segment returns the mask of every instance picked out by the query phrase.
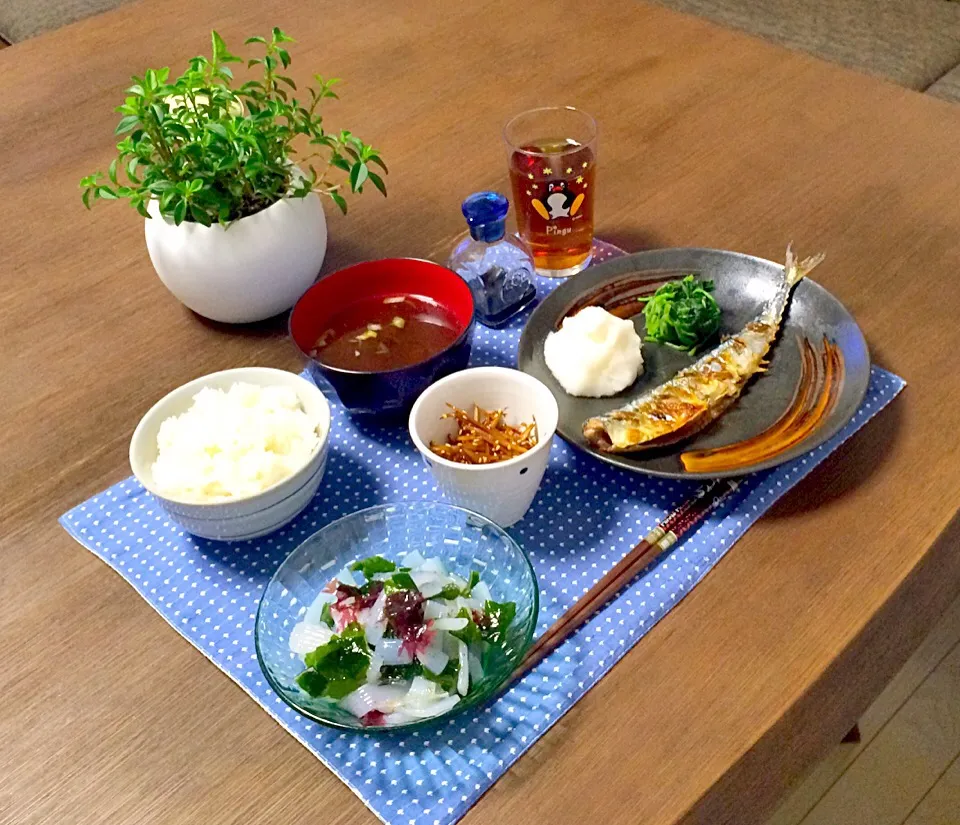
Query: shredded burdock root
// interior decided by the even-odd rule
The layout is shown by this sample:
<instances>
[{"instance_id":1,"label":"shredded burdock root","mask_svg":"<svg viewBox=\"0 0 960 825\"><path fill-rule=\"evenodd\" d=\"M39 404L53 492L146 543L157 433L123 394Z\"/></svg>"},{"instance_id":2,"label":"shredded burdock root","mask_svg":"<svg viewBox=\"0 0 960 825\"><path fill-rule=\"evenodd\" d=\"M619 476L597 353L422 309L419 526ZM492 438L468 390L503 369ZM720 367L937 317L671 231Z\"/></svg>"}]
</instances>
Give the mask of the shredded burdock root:
<instances>
[{"instance_id":1,"label":"shredded burdock root","mask_svg":"<svg viewBox=\"0 0 960 825\"><path fill-rule=\"evenodd\" d=\"M458 426L458 432L448 438L447 444L431 442L430 450L439 456L458 463L477 465L501 462L523 454L537 444L538 438L536 422L514 426L507 424L505 420L505 410L501 409L490 411L484 410L475 405L472 415L448 403L451 411L442 415L443 419L454 418Z\"/></svg>"}]
</instances>

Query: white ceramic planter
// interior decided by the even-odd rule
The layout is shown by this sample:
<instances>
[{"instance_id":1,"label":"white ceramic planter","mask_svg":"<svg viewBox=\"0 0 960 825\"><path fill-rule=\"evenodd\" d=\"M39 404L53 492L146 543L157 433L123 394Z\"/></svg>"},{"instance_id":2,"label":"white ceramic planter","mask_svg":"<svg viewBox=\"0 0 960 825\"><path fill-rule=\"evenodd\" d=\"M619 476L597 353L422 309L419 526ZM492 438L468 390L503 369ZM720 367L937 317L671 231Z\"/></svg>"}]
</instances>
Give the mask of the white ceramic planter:
<instances>
[{"instance_id":1,"label":"white ceramic planter","mask_svg":"<svg viewBox=\"0 0 960 825\"><path fill-rule=\"evenodd\" d=\"M162 282L188 308L209 319L230 323L244 323L265 319L289 309L318 276L327 247L327 228L319 195L311 192L307 197L281 200L262 211L234 222L225 228L217 224L207 227L197 223L184 222L179 226L161 216L155 200L147 206L152 218L145 219L145 235L149 256Z\"/></svg>"}]
</instances>

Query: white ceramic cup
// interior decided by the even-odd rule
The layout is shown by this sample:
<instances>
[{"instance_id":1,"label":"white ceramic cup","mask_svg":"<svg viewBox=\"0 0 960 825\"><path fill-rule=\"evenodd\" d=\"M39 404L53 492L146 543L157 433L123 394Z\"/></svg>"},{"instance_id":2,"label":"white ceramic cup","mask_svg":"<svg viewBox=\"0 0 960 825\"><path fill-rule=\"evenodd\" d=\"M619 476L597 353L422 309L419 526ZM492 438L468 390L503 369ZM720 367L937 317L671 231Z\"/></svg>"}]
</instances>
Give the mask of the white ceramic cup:
<instances>
[{"instance_id":1,"label":"white ceramic cup","mask_svg":"<svg viewBox=\"0 0 960 825\"><path fill-rule=\"evenodd\" d=\"M524 516L535 498L548 462L551 445L558 421L558 405L551 391L539 380L517 370L498 367L480 367L457 372L434 383L421 394L410 412L409 429L414 443L433 473L443 494L453 503L484 515L504 527L512 525ZM512 425L536 421L538 436L537 445L523 454L505 461L486 465L465 465L440 457L430 450L430 442L441 443L458 430L454 420L441 417L450 410L448 403L470 412L475 404L484 409L505 409L507 422Z\"/></svg>"}]
</instances>

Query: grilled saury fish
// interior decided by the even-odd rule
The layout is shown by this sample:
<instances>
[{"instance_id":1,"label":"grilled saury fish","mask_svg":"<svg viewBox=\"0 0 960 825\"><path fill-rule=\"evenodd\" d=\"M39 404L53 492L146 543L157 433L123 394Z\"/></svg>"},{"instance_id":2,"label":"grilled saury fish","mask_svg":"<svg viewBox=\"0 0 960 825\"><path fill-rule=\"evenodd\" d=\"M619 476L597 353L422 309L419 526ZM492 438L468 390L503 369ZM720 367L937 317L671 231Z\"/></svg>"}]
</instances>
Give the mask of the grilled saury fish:
<instances>
[{"instance_id":1,"label":"grilled saury fish","mask_svg":"<svg viewBox=\"0 0 960 825\"><path fill-rule=\"evenodd\" d=\"M736 401L749 379L763 368L763 361L777 335L793 287L824 259L822 254L797 263L788 246L783 280L776 293L757 316L736 335L726 340L667 382L647 392L626 406L601 416L588 419L583 426L584 436L592 446L607 452L627 452L669 445L690 437L712 423Z\"/></svg>"}]
</instances>

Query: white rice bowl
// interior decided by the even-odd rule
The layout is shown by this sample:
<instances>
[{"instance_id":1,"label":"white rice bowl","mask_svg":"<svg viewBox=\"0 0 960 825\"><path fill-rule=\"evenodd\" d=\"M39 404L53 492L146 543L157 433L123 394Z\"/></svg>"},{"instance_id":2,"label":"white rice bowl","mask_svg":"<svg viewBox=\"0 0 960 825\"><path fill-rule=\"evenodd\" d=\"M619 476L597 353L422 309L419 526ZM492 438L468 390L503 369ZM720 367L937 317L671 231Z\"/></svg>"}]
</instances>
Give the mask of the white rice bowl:
<instances>
[{"instance_id":1,"label":"white rice bowl","mask_svg":"<svg viewBox=\"0 0 960 825\"><path fill-rule=\"evenodd\" d=\"M178 500L205 503L242 498L257 494L291 476L307 464L325 434L317 417L308 415L291 386L266 386L238 381L227 388L203 387L193 397L192 403L186 411L163 420L157 432L157 457L151 468L154 485L161 494Z\"/></svg>"}]
</instances>

